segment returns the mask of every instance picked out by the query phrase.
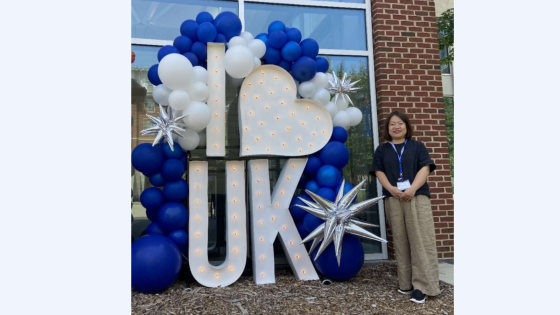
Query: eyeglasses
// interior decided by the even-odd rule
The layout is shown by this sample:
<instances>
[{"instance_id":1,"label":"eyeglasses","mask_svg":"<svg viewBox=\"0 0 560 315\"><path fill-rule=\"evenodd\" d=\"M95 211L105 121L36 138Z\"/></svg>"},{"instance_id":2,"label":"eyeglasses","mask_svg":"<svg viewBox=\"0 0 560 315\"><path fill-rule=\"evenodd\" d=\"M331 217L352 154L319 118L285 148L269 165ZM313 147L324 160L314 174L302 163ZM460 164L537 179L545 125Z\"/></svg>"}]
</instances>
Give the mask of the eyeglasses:
<instances>
[{"instance_id":1,"label":"eyeglasses","mask_svg":"<svg viewBox=\"0 0 560 315\"><path fill-rule=\"evenodd\" d=\"M396 123L392 123L388 126L390 126L390 128L394 128L398 126L398 127L402 127L406 124L403 122L398 122Z\"/></svg>"}]
</instances>

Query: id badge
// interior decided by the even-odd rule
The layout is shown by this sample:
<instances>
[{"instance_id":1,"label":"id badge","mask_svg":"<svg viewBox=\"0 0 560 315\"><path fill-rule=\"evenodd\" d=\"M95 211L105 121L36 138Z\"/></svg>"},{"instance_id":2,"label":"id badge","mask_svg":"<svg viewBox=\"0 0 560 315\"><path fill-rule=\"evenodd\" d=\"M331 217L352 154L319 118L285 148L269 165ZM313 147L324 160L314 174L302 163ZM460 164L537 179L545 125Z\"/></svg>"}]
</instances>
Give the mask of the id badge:
<instances>
[{"instance_id":1,"label":"id badge","mask_svg":"<svg viewBox=\"0 0 560 315\"><path fill-rule=\"evenodd\" d=\"M397 182L397 188L402 191L406 190L407 189L411 188L411 185L409 180L405 180L401 182Z\"/></svg>"}]
</instances>

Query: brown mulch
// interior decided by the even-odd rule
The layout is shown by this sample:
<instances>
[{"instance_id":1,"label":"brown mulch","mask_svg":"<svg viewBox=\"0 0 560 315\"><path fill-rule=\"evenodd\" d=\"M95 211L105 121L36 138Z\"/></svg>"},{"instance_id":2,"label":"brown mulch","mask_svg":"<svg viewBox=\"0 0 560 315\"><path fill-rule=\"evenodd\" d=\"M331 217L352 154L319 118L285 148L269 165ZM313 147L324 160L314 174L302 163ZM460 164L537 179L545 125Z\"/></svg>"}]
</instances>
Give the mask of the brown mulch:
<instances>
[{"instance_id":1,"label":"brown mulch","mask_svg":"<svg viewBox=\"0 0 560 315\"><path fill-rule=\"evenodd\" d=\"M142 294L132 289L132 314L280 314L285 315L298 314L442 314L446 315L454 313L454 286L440 282L441 294L436 297L429 297L424 305L409 302L409 297L396 292L397 284L396 264L385 263L380 265L364 266L356 277L346 282L334 282L330 285L324 285L319 281L302 281L296 280L290 270L276 271L276 284L256 285L251 276L243 276L236 283L224 288L210 288L204 287L193 281L186 287L185 282L177 281L163 293L155 294Z\"/></svg>"}]
</instances>

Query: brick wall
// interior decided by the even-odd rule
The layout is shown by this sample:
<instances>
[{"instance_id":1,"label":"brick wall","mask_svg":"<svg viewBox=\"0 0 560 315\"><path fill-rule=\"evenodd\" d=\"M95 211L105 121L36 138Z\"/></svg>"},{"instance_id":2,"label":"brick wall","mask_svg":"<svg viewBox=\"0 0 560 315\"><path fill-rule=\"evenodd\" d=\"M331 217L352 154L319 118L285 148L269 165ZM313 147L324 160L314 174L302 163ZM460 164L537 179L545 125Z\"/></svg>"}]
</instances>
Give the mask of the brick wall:
<instances>
[{"instance_id":1,"label":"brick wall","mask_svg":"<svg viewBox=\"0 0 560 315\"><path fill-rule=\"evenodd\" d=\"M436 239L439 258L454 258L454 210L444 109L438 46L435 8L434 1L406 0L372 0L372 10L375 75L378 117L380 132L385 122L385 117L395 109L407 114L414 127L414 138L424 143L437 165L436 169L428 178L432 196L432 206L436 231ZM394 251L392 245L392 235L388 226L389 257L394 260Z\"/></svg>"}]
</instances>

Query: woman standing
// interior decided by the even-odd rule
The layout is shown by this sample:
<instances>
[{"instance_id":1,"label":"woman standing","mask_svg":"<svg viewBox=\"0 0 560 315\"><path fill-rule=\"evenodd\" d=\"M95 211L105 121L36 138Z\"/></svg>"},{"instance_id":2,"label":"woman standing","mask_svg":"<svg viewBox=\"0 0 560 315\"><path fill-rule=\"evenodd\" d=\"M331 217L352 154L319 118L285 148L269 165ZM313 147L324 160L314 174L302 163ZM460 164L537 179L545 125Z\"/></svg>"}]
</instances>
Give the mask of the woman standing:
<instances>
[{"instance_id":1,"label":"woman standing","mask_svg":"<svg viewBox=\"0 0 560 315\"><path fill-rule=\"evenodd\" d=\"M378 178L383 187L386 213L393 233L393 238L396 256L399 286L398 291L403 294L412 294L410 300L417 303L424 303L427 295L433 296L440 295L438 261L436 247L435 232L430 199L430 191L426 181L428 176L435 168L435 164L430 158L427 150L423 143L411 139L412 135L412 127L407 116L400 112L394 111L386 119L383 137L387 142L379 145L374 154L374 165L370 173Z\"/></svg>"}]
</instances>

